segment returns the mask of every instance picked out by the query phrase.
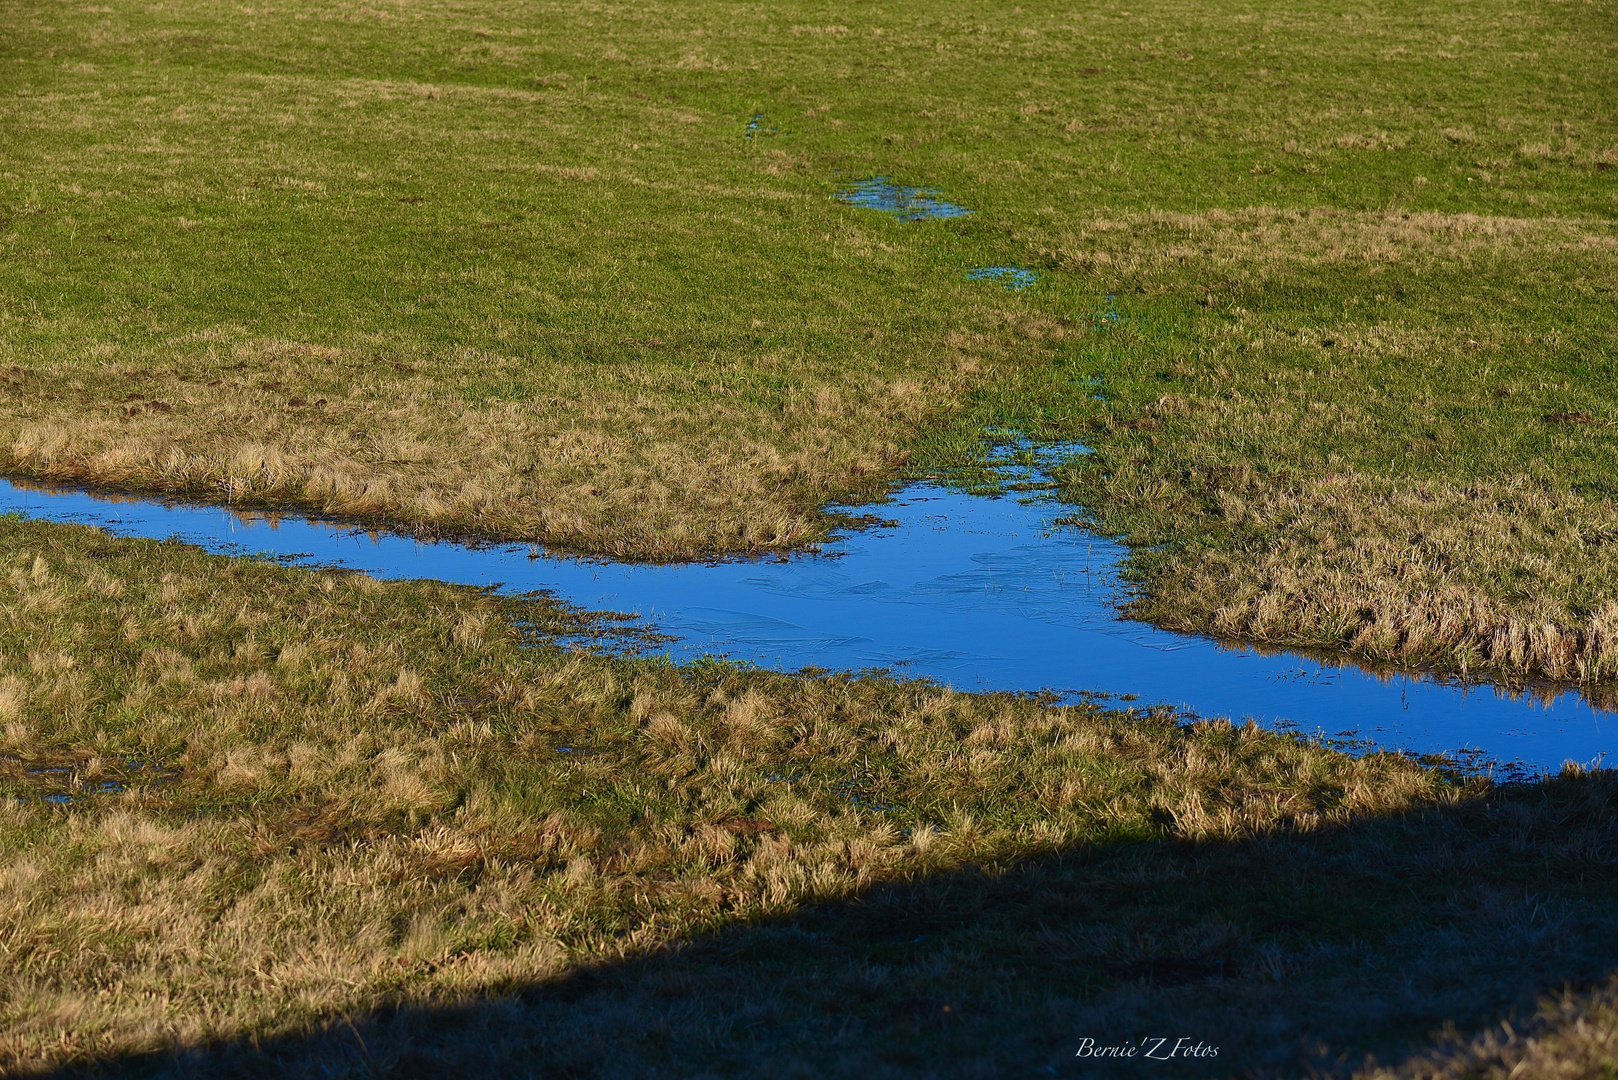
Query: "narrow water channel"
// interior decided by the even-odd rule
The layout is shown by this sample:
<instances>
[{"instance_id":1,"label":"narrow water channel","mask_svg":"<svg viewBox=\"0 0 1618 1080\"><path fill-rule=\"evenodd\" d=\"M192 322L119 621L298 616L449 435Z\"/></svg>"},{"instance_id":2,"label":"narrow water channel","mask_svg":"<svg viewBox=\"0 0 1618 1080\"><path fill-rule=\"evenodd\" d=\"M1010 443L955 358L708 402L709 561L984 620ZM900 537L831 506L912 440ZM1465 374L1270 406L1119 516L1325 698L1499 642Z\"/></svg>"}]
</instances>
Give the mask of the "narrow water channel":
<instances>
[{"instance_id":1,"label":"narrow water channel","mask_svg":"<svg viewBox=\"0 0 1618 1080\"><path fill-rule=\"evenodd\" d=\"M1384 677L1288 653L1264 654L1119 618L1121 546L1053 521L1073 508L1026 495L980 496L922 482L873 510L891 523L846 534L821 553L771 560L652 566L538 556L529 545L476 547L367 532L291 516L236 515L226 509L25 489L0 481L0 510L33 518L94 524L117 535L183 539L211 551L360 569L385 578L430 578L515 591L544 590L581 608L634 613L673 640L663 647L678 661L712 654L780 670L886 668L964 689L1136 695L1135 705L1165 703L1197 712L1422 753L1478 752L1499 762L1554 769L1567 759L1587 764L1618 747L1618 724L1574 692L1513 697L1486 685L1465 687L1418 677Z\"/></svg>"}]
</instances>

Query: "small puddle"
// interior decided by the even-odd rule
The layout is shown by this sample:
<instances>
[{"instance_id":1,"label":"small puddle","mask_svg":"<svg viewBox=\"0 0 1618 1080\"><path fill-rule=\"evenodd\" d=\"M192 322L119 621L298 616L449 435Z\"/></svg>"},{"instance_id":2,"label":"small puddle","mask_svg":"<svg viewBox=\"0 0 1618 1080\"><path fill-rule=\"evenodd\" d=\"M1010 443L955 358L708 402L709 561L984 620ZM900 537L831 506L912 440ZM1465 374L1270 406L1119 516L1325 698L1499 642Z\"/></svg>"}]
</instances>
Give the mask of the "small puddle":
<instances>
[{"instance_id":1,"label":"small puddle","mask_svg":"<svg viewBox=\"0 0 1618 1080\"><path fill-rule=\"evenodd\" d=\"M989 266L974 268L966 273L967 280L993 280L1002 282L1007 290L1022 290L1030 287L1038 281L1038 273L1024 268L1008 266Z\"/></svg>"},{"instance_id":2,"label":"small puddle","mask_svg":"<svg viewBox=\"0 0 1618 1080\"><path fill-rule=\"evenodd\" d=\"M9 797L20 802L34 801L56 805L69 805L96 796L120 795L128 789L128 783L134 779L148 786L165 782L170 777L161 770L153 770L137 759L125 758L120 765L112 765L117 775L107 776L104 770L110 766L105 762L91 775L85 775L82 765L31 765L13 757L0 757L0 798Z\"/></svg>"},{"instance_id":3,"label":"small puddle","mask_svg":"<svg viewBox=\"0 0 1618 1080\"><path fill-rule=\"evenodd\" d=\"M79 492L28 490L0 481L0 509L34 518L97 525L117 535L182 539L214 552L363 570L386 579L432 578L517 592L543 590L580 608L635 613L670 639L656 648L681 662L712 654L777 670L886 668L964 689L1112 694L1139 706L1163 704L1371 746L1489 758L1553 770L1569 759L1585 764L1618 747L1608 716L1570 690L1512 695L1487 685L1462 686L1418 676L1383 676L1290 653L1262 653L1124 620L1117 614L1123 546L1056 522L1074 509L1042 497L972 495L931 483L912 484L887 504L863 508L890 523L841 536L821 555L801 554L782 559L654 566L549 557L526 545L476 547L367 532L292 516L240 515L215 507L97 498ZM1004 468L1007 486L1038 487L1044 472Z\"/></svg>"},{"instance_id":4,"label":"small puddle","mask_svg":"<svg viewBox=\"0 0 1618 1080\"><path fill-rule=\"evenodd\" d=\"M935 188L909 187L892 183L887 177L875 177L851 186L838 193L837 198L852 205L883 212L905 221L957 218L972 214L972 210L940 199L941 191Z\"/></svg>"},{"instance_id":5,"label":"small puddle","mask_svg":"<svg viewBox=\"0 0 1618 1080\"><path fill-rule=\"evenodd\" d=\"M126 789L123 784L113 781L107 781L72 793L62 792L44 795L39 798L40 802L56 805L68 805L80 802L93 795L110 795L123 793ZM17 796L18 801L27 801L25 797Z\"/></svg>"}]
</instances>

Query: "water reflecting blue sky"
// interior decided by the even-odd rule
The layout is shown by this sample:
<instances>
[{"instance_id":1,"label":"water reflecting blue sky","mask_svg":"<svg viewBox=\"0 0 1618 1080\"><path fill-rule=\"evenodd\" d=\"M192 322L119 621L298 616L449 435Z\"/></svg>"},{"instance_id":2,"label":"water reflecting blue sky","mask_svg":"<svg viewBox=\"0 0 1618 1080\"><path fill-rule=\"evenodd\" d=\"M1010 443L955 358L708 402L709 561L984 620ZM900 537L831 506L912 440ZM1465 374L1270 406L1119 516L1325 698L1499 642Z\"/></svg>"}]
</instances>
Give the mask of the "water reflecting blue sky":
<instances>
[{"instance_id":1,"label":"water reflecting blue sky","mask_svg":"<svg viewBox=\"0 0 1618 1080\"><path fill-rule=\"evenodd\" d=\"M914 187L895 184L886 177L875 177L850 186L838 193L837 198L852 205L884 212L902 220L915 221L933 218L955 218L971 215L971 209L939 199L941 192L935 188Z\"/></svg>"},{"instance_id":2,"label":"water reflecting blue sky","mask_svg":"<svg viewBox=\"0 0 1618 1080\"><path fill-rule=\"evenodd\" d=\"M1553 768L1568 758L1587 763L1618 745L1611 720L1572 692L1514 700L1488 686L1459 687L1412 676L1381 677L1292 654L1265 655L1124 620L1117 616L1119 545L1053 521L1073 509L1029 496L986 497L928 484L914 485L888 504L866 508L892 523L848 534L818 556L654 567L535 556L527 544L478 548L367 533L292 517L237 516L220 508L97 499L80 493L30 491L0 482L0 509L103 526L116 534L181 538L215 552L270 555L313 564L338 564L389 578L430 578L523 591L542 589L583 608L635 613L675 638L666 650L679 661L711 653L780 670L889 668L965 689L1085 691L1139 695L1136 704L1167 703L1196 711L1339 736L1351 733L1379 745L1429 753L1476 748L1497 759Z\"/></svg>"}]
</instances>

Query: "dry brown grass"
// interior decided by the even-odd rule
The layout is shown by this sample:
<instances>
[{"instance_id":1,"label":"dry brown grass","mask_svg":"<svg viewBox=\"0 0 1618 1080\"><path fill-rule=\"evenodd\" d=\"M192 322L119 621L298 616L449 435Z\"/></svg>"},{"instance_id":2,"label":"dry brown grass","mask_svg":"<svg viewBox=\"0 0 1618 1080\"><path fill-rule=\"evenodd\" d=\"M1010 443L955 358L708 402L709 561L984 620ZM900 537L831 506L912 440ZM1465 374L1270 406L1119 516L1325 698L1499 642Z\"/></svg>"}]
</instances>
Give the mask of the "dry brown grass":
<instances>
[{"instance_id":1,"label":"dry brown grass","mask_svg":"<svg viewBox=\"0 0 1618 1080\"><path fill-rule=\"evenodd\" d=\"M607 372L541 368L500 356L458 354L442 362L396 362L358 387L333 384L332 368L364 368L374 363L364 350L256 340L237 343L210 360L181 360L163 377L132 370L12 373L10 417L0 418L0 468L14 475L102 487L194 496L241 506L294 506L351 520L388 522L426 532L537 540L563 548L651 560L800 546L825 535L821 503L891 475L904 459L906 434L943 408L959 376L913 379L858 375L823 381L786 356L757 359L731 372L700 373L655 360ZM468 402L457 367L475 371L482 381L520 385L499 401ZM777 406L761 413L753 385L768 384Z\"/></svg>"},{"instance_id":2,"label":"dry brown grass","mask_svg":"<svg viewBox=\"0 0 1618 1080\"><path fill-rule=\"evenodd\" d=\"M1508 1021L1468 1041L1452 1035L1455 1045L1395 1067L1367 1069L1357 1075L1365 1080L1518 1080L1591 1080L1618 1076L1618 981L1581 994L1570 990L1546 999L1535 1014L1514 1023Z\"/></svg>"},{"instance_id":3,"label":"dry brown grass","mask_svg":"<svg viewBox=\"0 0 1618 1080\"><path fill-rule=\"evenodd\" d=\"M1242 540L1230 547L1206 548L1164 561L1151 596L1136 605L1140 614L1162 625L1266 643L1348 651L1378 663L1606 685L1618 674L1618 602L1608 599L1589 612L1571 600L1586 580L1618 577L1618 559L1605 542L1618 534L1618 511L1609 503L1551 490L1523 479L1461 486L1431 481L1391 481L1346 473L1284 485L1227 481L1217 493L1220 516Z\"/></svg>"},{"instance_id":4,"label":"dry brown grass","mask_svg":"<svg viewBox=\"0 0 1618 1080\"><path fill-rule=\"evenodd\" d=\"M0 782L14 798L0 806L0 948L5 949L0 1052L11 1070L225 1042L302 1038L332 1018L386 1008L434 1009L568 980L603 965L654 962L676 943L939 878L1056 859L1048 873L1095 875L1114 846L1167 841L1203 851L1276 843L1326 844L1389 815L1460 812L1471 825L1440 825L1432 840L1452 847L1497 811L1465 809L1486 793L1390 757L1355 758L1219 721L1182 729L1172 718L959 694L883 680L809 679L606 660L528 644L510 620L518 613L545 631L577 626L564 612L432 583L394 583L205 557L180 545L110 540L87 529L5 522L0 583ZM1128 906L1063 942L1081 968L1097 953L1119 971L1191 948L1224 950L1263 986L1283 954L1246 932L1200 930L1194 910L1181 937L1136 936ZM1545 851L1604 852L1589 815L1560 799L1514 822ZM668 974L691 982L691 1008L730 1010L733 974ZM1144 850L1132 875L1170 887L1192 870ZM631 1015L580 1013L597 1040ZM1513 912L1518 901L1485 871L1474 883ZM519 1023L501 1053L527 1053ZM471 1046L450 1040L430 1052L455 1057ZM1464 848L1486 868L1490 840Z\"/></svg>"}]
</instances>

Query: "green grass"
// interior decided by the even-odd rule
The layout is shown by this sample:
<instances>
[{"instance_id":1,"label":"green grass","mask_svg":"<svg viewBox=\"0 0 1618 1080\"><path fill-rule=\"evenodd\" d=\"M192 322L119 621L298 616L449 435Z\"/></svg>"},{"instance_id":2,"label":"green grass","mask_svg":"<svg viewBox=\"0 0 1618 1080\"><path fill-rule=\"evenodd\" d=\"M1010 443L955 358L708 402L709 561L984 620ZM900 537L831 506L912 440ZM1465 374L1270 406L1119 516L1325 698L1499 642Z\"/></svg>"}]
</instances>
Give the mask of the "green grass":
<instances>
[{"instance_id":1,"label":"green grass","mask_svg":"<svg viewBox=\"0 0 1618 1080\"><path fill-rule=\"evenodd\" d=\"M7 6L0 290L0 468L39 477L316 510L429 531L523 538L594 552L654 560L798 546L824 536L826 500L874 495L903 475L970 463L995 425L1097 448L1067 489L1103 527L1137 543L1145 618L1187 629L1513 679L1606 680L1612 673L1613 298L1618 122L1609 3L1490 3L1407 6L1219 4L1024 10L927 4L836 13L808 6L287 5L239 10L200 5ZM948 222L900 223L834 200L838 187L875 174L940 188L976 213ZM1024 294L964 277L979 264L1026 264L1043 277Z\"/></svg>"},{"instance_id":2,"label":"green grass","mask_svg":"<svg viewBox=\"0 0 1618 1080\"><path fill-rule=\"evenodd\" d=\"M1356 759L1295 738L1173 715L958 693L889 679L795 678L711 663L684 668L563 651L552 636L607 628L537 599L207 556L181 544L113 540L93 529L0 520L0 1069L17 1074L339 1075L564 1072L621 1075L915 1075L1073 1069L1079 1042L1186 1036L1220 1047L1220 1058L1183 1064L1197 1076L1425 1060L1448 1022L1472 1032L1575 980L1602 980L1618 947L1612 774L1571 771L1539 784L1501 789L1380 754ZM1560 1061L1604 1050L1578 1027Z\"/></svg>"},{"instance_id":3,"label":"green grass","mask_svg":"<svg viewBox=\"0 0 1618 1080\"><path fill-rule=\"evenodd\" d=\"M114 3L77 7L9 0L0 19L0 471L654 560L792 548L824 537L828 500L876 496L909 475L970 472L994 439L1081 440L1095 449L1057 474L1078 515L1134 544L1139 616L1180 629L1610 694L1618 664L1612 300L1618 260L1618 104L1611 2L1001 7L636 6ZM207 559L189 550L3 522L2 764L3 1069L345 1072L610 1068L627 1074L820 1070L862 1075L1067 1067L1078 1038L1136 1038L1167 1015L1224 1049L1206 1072L1354 1070L1369 1051L1406 1073L1611 1070L1609 990L1447 1052L1430 1041L1446 1020L1472 1034L1573 980L1601 980L1613 967L1611 777L1578 775L1511 790L1251 732L878 680L795 679L710 665L689 670L563 654L545 642L584 617L428 583L399 585ZM840 186L875 175L940 188L972 217L904 224L835 200ZM965 276L991 263L1040 271L1022 293Z\"/></svg>"}]
</instances>

